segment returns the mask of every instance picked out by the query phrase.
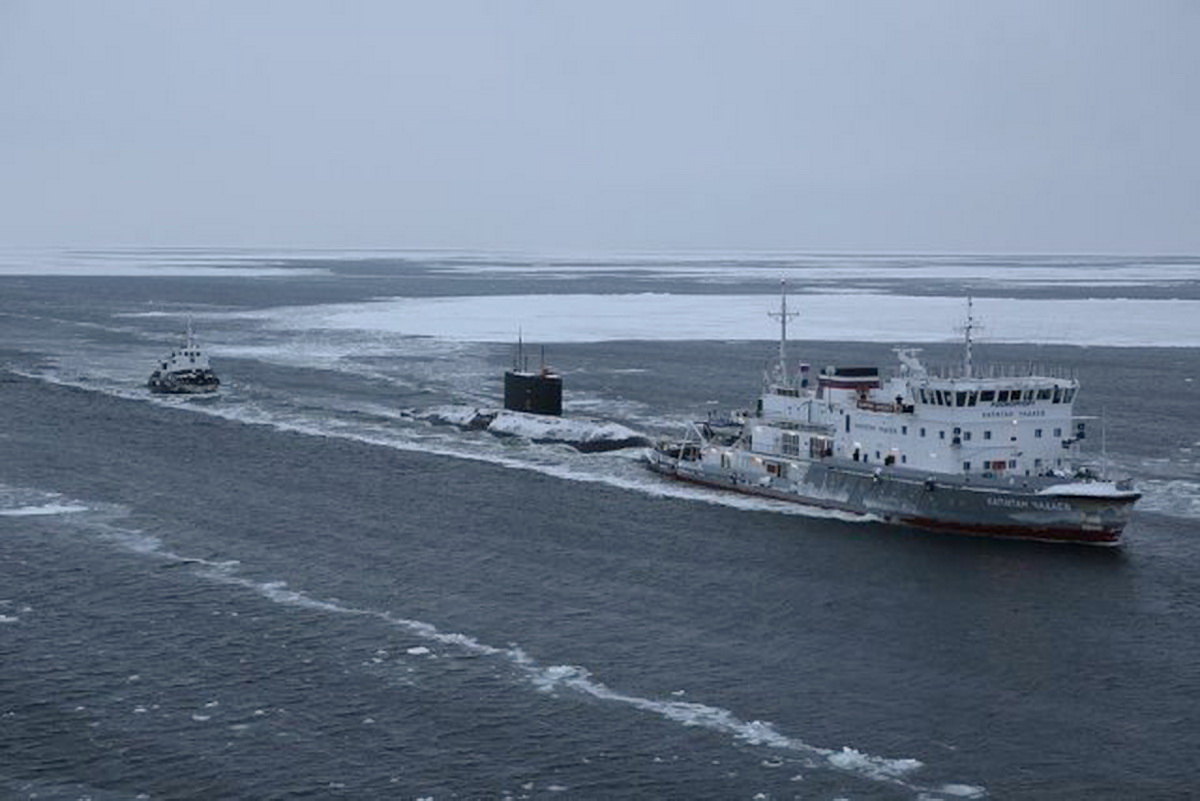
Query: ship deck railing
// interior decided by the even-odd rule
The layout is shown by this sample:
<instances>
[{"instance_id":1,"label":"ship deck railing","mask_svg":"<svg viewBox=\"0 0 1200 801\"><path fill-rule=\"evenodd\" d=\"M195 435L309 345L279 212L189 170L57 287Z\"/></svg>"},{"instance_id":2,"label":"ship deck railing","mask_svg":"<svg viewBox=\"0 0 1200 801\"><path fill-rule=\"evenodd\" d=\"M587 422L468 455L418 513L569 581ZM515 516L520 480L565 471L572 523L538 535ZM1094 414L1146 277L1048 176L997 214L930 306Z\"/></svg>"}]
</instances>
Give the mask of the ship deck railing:
<instances>
[{"instance_id":1,"label":"ship deck railing","mask_svg":"<svg viewBox=\"0 0 1200 801\"><path fill-rule=\"evenodd\" d=\"M1030 362L1020 363L973 363L969 377L964 363L956 362L924 365L925 372L928 377L938 379L1008 379L1049 378L1067 380L1078 380L1077 370L1071 367ZM900 368L893 372L893 377L912 378L913 374Z\"/></svg>"}]
</instances>

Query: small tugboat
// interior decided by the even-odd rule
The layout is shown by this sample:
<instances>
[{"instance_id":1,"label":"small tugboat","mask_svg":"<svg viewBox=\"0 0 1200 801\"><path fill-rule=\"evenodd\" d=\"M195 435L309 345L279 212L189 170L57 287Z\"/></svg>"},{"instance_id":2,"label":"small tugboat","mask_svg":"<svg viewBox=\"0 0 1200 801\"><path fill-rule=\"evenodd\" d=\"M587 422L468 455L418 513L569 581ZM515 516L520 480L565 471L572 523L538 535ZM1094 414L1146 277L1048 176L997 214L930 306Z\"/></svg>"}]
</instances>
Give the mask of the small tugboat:
<instances>
[{"instance_id":1,"label":"small tugboat","mask_svg":"<svg viewBox=\"0 0 1200 801\"><path fill-rule=\"evenodd\" d=\"M826 367L814 377L807 363L790 373L786 357L788 311L785 285L779 311L769 313L781 321L779 357L753 412L690 424L683 439L663 440L646 452L651 470L688 482L873 517L884 522L962 533L1065 542L1116 545L1140 495L1128 479L1115 481L1080 461L1079 444L1085 437L1085 422L1072 413L1079 382L1069 374L1041 375L1027 369L978 369L972 360L972 333L977 328L968 299L964 361L941 370L927 369L912 348L896 348L901 365L894 376L884 379L875 367Z\"/></svg>"},{"instance_id":2,"label":"small tugboat","mask_svg":"<svg viewBox=\"0 0 1200 801\"><path fill-rule=\"evenodd\" d=\"M150 375L147 385L151 392L163 394L199 394L215 392L219 388L220 382L210 365L208 357L200 349L195 340L189 319L184 341L181 347L173 350Z\"/></svg>"}]
</instances>

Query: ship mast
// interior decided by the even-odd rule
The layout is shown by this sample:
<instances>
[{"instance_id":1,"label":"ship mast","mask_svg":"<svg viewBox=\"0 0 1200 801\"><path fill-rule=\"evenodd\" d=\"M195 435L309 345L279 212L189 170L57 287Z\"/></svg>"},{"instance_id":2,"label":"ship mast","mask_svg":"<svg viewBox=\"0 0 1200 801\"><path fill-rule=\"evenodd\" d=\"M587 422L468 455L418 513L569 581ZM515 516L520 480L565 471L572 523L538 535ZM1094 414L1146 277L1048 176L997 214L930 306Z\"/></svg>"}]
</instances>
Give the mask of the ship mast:
<instances>
[{"instance_id":1,"label":"ship mast","mask_svg":"<svg viewBox=\"0 0 1200 801\"><path fill-rule=\"evenodd\" d=\"M781 303L779 312L768 312L768 316L779 319L781 330L779 346L779 359L778 372L780 384L786 385L787 379L786 345L787 339L787 327L788 319L798 316L799 312L789 312L787 308L787 302L786 279L781 279L780 283L781 291Z\"/></svg>"},{"instance_id":2,"label":"ship mast","mask_svg":"<svg viewBox=\"0 0 1200 801\"><path fill-rule=\"evenodd\" d=\"M968 313L966 322L963 329L965 341L964 366L964 376L971 379L973 370L972 334L976 327L973 315L973 301L972 297L968 296Z\"/></svg>"}]
</instances>

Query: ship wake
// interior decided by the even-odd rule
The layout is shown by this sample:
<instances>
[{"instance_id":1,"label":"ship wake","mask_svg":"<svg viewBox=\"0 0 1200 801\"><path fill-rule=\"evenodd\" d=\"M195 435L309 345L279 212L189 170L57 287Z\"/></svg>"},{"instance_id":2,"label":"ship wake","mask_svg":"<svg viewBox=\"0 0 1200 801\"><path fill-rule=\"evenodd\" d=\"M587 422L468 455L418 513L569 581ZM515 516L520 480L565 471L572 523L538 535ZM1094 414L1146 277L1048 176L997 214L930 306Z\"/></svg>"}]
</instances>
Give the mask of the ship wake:
<instances>
[{"instance_id":1,"label":"ship wake","mask_svg":"<svg viewBox=\"0 0 1200 801\"><path fill-rule=\"evenodd\" d=\"M915 777L925 766L919 759L878 756L849 746L829 747L814 744L784 732L770 722L744 719L730 710L698 702L654 698L625 693L598 680L586 667L575 665L545 665L517 645L494 646L466 633L445 631L434 624L388 610L357 607L341 601L329 600L290 587L286 581L251 578L241 573L242 563L235 559L218 561L188 556L166 548L159 537L120 526L120 516L105 512L81 523L81 529L119 549L148 558L162 566L190 569L197 578L247 591L283 606L381 622L427 643L407 649L410 655L436 657L439 649L447 655L464 655L494 659L507 664L522 683L553 698L575 693L681 724L726 735L739 743L789 754L808 770L831 770L910 792L921 798L946 797L981 798L988 794L982 786L959 783L925 785ZM0 514L30 508L57 509L59 514L102 509L105 505L88 504L51 494L6 489L8 509L0 508ZM36 504L27 503L33 495L40 495ZM75 519L90 517L84 514L70 514Z\"/></svg>"}]
</instances>

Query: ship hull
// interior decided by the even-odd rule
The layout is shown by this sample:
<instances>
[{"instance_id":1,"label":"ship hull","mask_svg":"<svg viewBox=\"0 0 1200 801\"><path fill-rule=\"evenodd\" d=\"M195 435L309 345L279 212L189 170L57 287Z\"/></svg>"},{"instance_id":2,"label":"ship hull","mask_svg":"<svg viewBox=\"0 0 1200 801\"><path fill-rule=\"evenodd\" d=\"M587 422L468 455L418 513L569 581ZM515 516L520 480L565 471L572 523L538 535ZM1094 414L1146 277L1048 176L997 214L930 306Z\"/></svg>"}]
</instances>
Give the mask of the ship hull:
<instances>
[{"instance_id":1,"label":"ship hull","mask_svg":"<svg viewBox=\"0 0 1200 801\"><path fill-rule=\"evenodd\" d=\"M648 451L648 464L654 471L685 482L874 518L882 522L930 530L994 537L1117 546L1138 496L1135 492L1123 492L1112 497L1039 494L1038 488L1015 478L1010 483L975 480L960 476L931 476L902 468L872 466L841 460L792 459L785 462L729 449L707 453L694 459L680 458L658 450ZM736 464L739 460L747 466L740 469ZM776 472L766 472L771 464Z\"/></svg>"},{"instance_id":2,"label":"ship hull","mask_svg":"<svg viewBox=\"0 0 1200 801\"><path fill-rule=\"evenodd\" d=\"M182 373L176 372L164 374L156 371L148 380L147 386L150 391L157 394L203 394L216 392L219 388L220 382L216 375L211 371L197 371Z\"/></svg>"}]
</instances>

